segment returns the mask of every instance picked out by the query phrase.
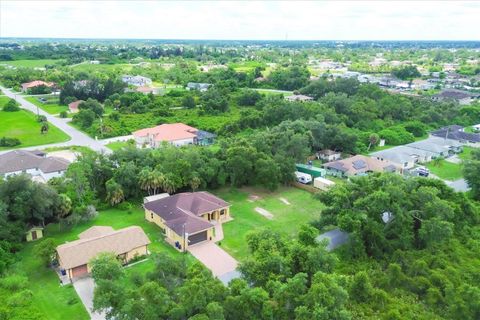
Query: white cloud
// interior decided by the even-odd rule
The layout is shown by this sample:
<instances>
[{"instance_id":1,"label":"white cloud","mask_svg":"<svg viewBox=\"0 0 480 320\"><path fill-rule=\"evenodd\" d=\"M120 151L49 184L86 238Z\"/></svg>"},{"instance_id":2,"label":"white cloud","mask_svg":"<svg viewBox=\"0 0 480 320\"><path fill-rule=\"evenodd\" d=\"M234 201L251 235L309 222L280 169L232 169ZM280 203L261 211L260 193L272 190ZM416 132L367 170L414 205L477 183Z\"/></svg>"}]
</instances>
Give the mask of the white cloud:
<instances>
[{"instance_id":1,"label":"white cloud","mask_svg":"<svg viewBox=\"0 0 480 320\"><path fill-rule=\"evenodd\" d=\"M324 1L320 2L306 1L270 1L266 2L254 1L185 1L18 1L0 0L0 37L52 37L75 38L122 38L183 39L269 39L282 40L288 33L288 39L327 40L335 39L346 40L479 40L480 2L412 1Z\"/></svg>"}]
</instances>

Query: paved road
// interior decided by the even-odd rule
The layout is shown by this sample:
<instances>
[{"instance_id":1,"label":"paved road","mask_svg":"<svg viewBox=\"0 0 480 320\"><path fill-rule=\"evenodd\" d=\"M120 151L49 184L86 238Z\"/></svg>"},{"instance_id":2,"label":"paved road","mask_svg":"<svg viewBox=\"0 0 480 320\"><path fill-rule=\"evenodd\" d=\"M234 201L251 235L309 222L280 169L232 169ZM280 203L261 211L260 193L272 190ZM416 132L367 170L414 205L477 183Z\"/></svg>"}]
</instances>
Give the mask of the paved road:
<instances>
[{"instance_id":1,"label":"paved road","mask_svg":"<svg viewBox=\"0 0 480 320\"><path fill-rule=\"evenodd\" d=\"M84 278L78 279L73 282L73 285L77 293L88 312L92 320L105 320L105 315L102 311L102 313L92 312L93 305L94 287L94 280L90 277L86 277Z\"/></svg>"},{"instance_id":2,"label":"paved road","mask_svg":"<svg viewBox=\"0 0 480 320\"><path fill-rule=\"evenodd\" d=\"M90 137L86 134L71 126L67 123L72 119L66 119L58 118L42 110L32 103L24 99L24 97L15 93L8 89L0 86L5 95L16 100L21 106L23 108L37 114L44 115L51 124L57 127L71 137L70 140L66 142L38 146L25 148L23 149L39 149L47 147L68 146L74 145L81 146L86 146L97 152L111 153L112 150L104 146L104 144Z\"/></svg>"}]
</instances>

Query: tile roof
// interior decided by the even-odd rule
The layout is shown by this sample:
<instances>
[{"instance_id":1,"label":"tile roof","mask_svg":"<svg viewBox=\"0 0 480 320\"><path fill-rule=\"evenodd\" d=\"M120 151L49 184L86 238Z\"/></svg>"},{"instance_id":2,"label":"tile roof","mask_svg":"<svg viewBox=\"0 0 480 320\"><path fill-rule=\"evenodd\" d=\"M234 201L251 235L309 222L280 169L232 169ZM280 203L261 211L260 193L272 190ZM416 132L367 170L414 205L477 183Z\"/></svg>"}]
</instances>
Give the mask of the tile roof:
<instances>
[{"instance_id":1,"label":"tile roof","mask_svg":"<svg viewBox=\"0 0 480 320\"><path fill-rule=\"evenodd\" d=\"M38 169L45 173L60 171L65 171L70 163L65 159L54 157L43 157L38 155L33 151L19 150L16 150L0 155L0 174L26 170L31 169Z\"/></svg>"},{"instance_id":2,"label":"tile roof","mask_svg":"<svg viewBox=\"0 0 480 320\"><path fill-rule=\"evenodd\" d=\"M37 80L29 82L25 83L22 83L21 85L24 90L27 89L39 86L44 86L51 87L55 84L52 82L47 82L40 80Z\"/></svg>"},{"instance_id":3,"label":"tile roof","mask_svg":"<svg viewBox=\"0 0 480 320\"><path fill-rule=\"evenodd\" d=\"M212 227L212 224L200 217L201 215L212 211L221 209L229 206L229 203L207 192L196 192L194 193L181 193L177 194L150 202L145 203L144 207L158 215L166 221L167 226L180 235L183 233L183 224L185 224L185 232L190 233L198 232Z\"/></svg>"},{"instance_id":4,"label":"tile roof","mask_svg":"<svg viewBox=\"0 0 480 320\"><path fill-rule=\"evenodd\" d=\"M117 231L107 232L107 229L102 229L101 236L83 238L61 245L56 248L62 268L69 269L86 264L100 253L105 252L112 252L117 255L125 253L137 248L150 244L150 241L140 226L131 226ZM89 229L81 234L84 237L86 235L92 235L96 232Z\"/></svg>"},{"instance_id":5,"label":"tile roof","mask_svg":"<svg viewBox=\"0 0 480 320\"><path fill-rule=\"evenodd\" d=\"M182 123L176 123L172 124L164 124L151 128L147 128L143 129L133 132L134 137L147 137L145 136L153 135L155 141L174 141L193 138L197 137L198 129L189 126Z\"/></svg>"}]
</instances>

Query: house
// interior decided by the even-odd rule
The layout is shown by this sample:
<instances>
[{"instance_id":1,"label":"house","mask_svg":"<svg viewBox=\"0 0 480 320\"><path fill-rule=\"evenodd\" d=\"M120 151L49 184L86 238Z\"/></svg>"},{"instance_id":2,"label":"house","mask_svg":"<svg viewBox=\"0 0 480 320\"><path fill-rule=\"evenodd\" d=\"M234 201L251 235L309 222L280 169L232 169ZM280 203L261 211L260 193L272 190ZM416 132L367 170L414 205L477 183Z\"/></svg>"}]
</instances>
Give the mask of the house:
<instances>
[{"instance_id":1,"label":"house","mask_svg":"<svg viewBox=\"0 0 480 320\"><path fill-rule=\"evenodd\" d=\"M338 160L326 163L323 165L326 170L328 175L338 176L343 177L347 177L361 175L365 175L371 172L400 172L401 168L396 164L387 160L381 160L361 155L357 155L346 159Z\"/></svg>"},{"instance_id":2,"label":"house","mask_svg":"<svg viewBox=\"0 0 480 320\"><path fill-rule=\"evenodd\" d=\"M69 166L70 162L62 158L56 157L47 157L45 153L37 151L15 150L10 152L0 155L0 176L7 177L13 175L24 173L31 175L34 180L45 182L53 178L62 176Z\"/></svg>"},{"instance_id":3,"label":"house","mask_svg":"<svg viewBox=\"0 0 480 320\"><path fill-rule=\"evenodd\" d=\"M301 102L313 101L313 98L305 95L297 94L293 94L295 95L286 96L285 99L290 102L298 101Z\"/></svg>"},{"instance_id":4,"label":"house","mask_svg":"<svg viewBox=\"0 0 480 320\"><path fill-rule=\"evenodd\" d=\"M92 60L88 63L95 65L101 64L100 63L100 61L96 60Z\"/></svg>"},{"instance_id":5,"label":"house","mask_svg":"<svg viewBox=\"0 0 480 320\"><path fill-rule=\"evenodd\" d=\"M207 192L195 192L191 193L180 193L144 203L145 215L146 220L155 223L163 230L167 241L179 250L184 251L190 246L201 242L213 240L214 236L214 224L224 222L230 220L230 204L219 198Z\"/></svg>"},{"instance_id":6,"label":"house","mask_svg":"<svg viewBox=\"0 0 480 320\"><path fill-rule=\"evenodd\" d=\"M129 85L136 86L148 86L152 84L152 80L149 78L138 75L134 76L130 75L125 75L123 76L122 77L122 82L123 82Z\"/></svg>"},{"instance_id":7,"label":"house","mask_svg":"<svg viewBox=\"0 0 480 320\"><path fill-rule=\"evenodd\" d=\"M55 84L52 82L47 82L40 80L37 80L26 83L22 83L21 85L22 89L22 92L26 92L30 89L41 86L49 87L53 87Z\"/></svg>"},{"instance_id":8,"label":"house","mask_svg":"<svg viewBox=\"0 0 480 320\"><path fill-rule=\"evenodd\" d=\"M208 145L213 143L216 136L214 134L191 127L182 123L176 123L172 124L164 124L151 128L146 128L133 132L134 138L138 147L147 146L155 148L161 146L164 141L175 146L179 146L192 144L201 145Z\"/></svg>"},{"instance_id":9,"label":"house","mask_svg":"<svg viewBox=\"0 0 480 320\"><path fill-rule=\"evenodd\" d=\"M68 104L69 111L72 113L78 113L79 111L79 105L85 101L82 100L79 100L72 102Z\"/></svg>"},{"instance_id":10,"label":"house","mask_svg":"<svg viewBox=\"0 0 480 320\"><path fill-rule=\"evenodd\" d=\"M443 127L439 129L432 132L431 133L432 136L441 137L443 138L455 140L463 144L475 146L480 146L480 133L471 133L465 132L463 127L458 125L451 125L449 126Z\"/></svg>"},{"instance_id":11,"label":"house","mask_svg":"<svg viewBox=\"0 0 480 320\"><path fill-rule=\"evenodd\" d=\"M186 90L197 90L201 92L204 92L208 90L212 85L213 84L205 83L201 83L189 82L186 87Z\"/></svg>"},{"instance_id":12,"label":"house","mask_svg":"<svg viewBox=\"0 0 480 320\"><path fill-rule=\"evenodd\" d=\"M151 94L149 93L153 94L156 93L156 90L153 88L145 86L140 86L136 88L135 91L138 92L145 94Z\"/></svg>"},{"instance_id":13,"label":"house","mask_svg":"<svg viewBox=\"0 0 480 320\"><path fill-rule=\"evenodd\" d=\"M72 241L61 245L56 248L58 261L60 268L65 271L70 280L87 274L91 271L90 261L99 254L105 252L114 253L123 264L126 264L135 257L149 254L148 247L150 240L144 232L139 226L133 226L117 230L116 231L112 228L108 226L94 226L79 234L79 240Z\"/></svg>"},{"instance_id":14,"label":"house","mask_svg":"<svg viewBox=\"0 0 480 320\"><path fill-rule=\"evenodd\" d=\"M27 242L34 241L38 239L43 238L43 232L44 228L39 226L32 226L26 233L26 240Z\"/></svg>"},{"instance_id":15,"label":"house","mask_svg":"<svg viewBox=\"0 0 480 320\"><path fill-rule=\"evenodd\" d=\"M328 162L337 160L341 159L341 153L339 152L327 149L317 152L316 155L317 159L323 160Z\"/></svg>"},{"instance_id":16,"label":"house","mask_svg":"<svg viewBox=\"0 0 480 320\"><path fill-rule=\"evenodd\" d=\"M454 89L447 89L449 90L444 90L438 94L432 96L432 100L435 101L455 101L462 105L466 105L470 104L473 100L473 95L468 92L463 91Z\"/></svg>"}]
</instances>

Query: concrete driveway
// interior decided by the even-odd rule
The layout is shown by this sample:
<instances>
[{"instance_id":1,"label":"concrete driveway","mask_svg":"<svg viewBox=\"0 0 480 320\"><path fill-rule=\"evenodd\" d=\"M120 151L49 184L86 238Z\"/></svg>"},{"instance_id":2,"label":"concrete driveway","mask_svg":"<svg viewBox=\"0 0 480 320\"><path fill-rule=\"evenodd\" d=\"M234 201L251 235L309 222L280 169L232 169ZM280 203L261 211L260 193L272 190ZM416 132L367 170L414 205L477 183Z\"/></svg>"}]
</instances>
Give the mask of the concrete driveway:
<instances>
[{"instance_id":1,"label":"concrete driveway","mask_svg":"<svg viewBox=\"0 0 480 320\"><path fill-rule=\"evenodd\" d=\"M188 251L196 258L201 262L209 269L211 270L214 276L219 278L223 282L228 281L232 279L232 275L237 275L233 277L237 277L240 275L236 271L238 264L237 260L236 260L225 251L213 242L211 241L201 243L188 247Z\"/></svg>"},{"instance_id":2,"label":"concrete driveway","mask_svg":"<svg viewBox=\"0 0 480 320\"><path fill-rule=\"evenodd\" d=\"M105 315L103 312L101 313L92 312L93 305L94 287L94 280L90 277L84 277L86 278L81 278L74 281L73 285L76 291L82 302L86 308L92 320L105 320Z\"/></svg>"}]
</instances>

